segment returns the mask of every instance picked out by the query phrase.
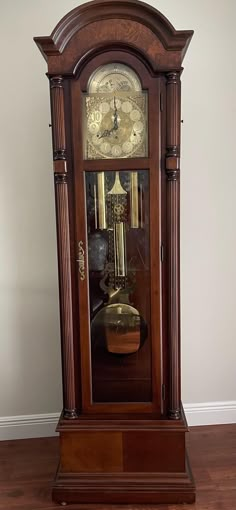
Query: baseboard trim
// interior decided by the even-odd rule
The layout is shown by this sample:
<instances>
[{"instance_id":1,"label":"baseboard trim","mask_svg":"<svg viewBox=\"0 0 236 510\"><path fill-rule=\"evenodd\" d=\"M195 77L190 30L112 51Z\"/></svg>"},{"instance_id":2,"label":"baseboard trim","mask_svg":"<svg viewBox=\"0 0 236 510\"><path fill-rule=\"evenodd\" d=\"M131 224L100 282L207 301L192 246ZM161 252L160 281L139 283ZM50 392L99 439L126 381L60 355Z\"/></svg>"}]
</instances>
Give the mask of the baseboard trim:
<instances>
[{"instance_id":1,"label":"baseboard trim","mask_svg":"<svg viewBox=\"0 0 236 510\"><path fill-rule=\"evenodd\" d=\"M56 413L5 417L0 417L0 440L23 439L41 437L49 437L57 435L55 431L58 421L60 413ZM236 401L227 401L223 402L213 402L203 403L185 404L184 408L189 426L194 426L222 424L236 423Z\"/></svg>"},{"instance_id":2,"label":"baseboard trim","mask_svg":"<svg viewBox=\"0 0 236 510\"><path fill-rule=\"evenodd\" d=\"M55 431L58 421L60 413L51 413L49 414L29 415L6 417L0 417L0 440L24 439L28 438L45 437L49 437L57 435Z\"/></svg>"},{"instance_id":3,"label":"baseboard trim","mask_svg":"<svg viewBox=\"0 0 236 510\"><path fill-rule=\"evenodd\" d=\"M236 423L236 401L225 401L223 402L213 402L203 403L185 404L184 408L189 426L199 426L208 425L225 424Z\"/></svg>"}]
</instances>

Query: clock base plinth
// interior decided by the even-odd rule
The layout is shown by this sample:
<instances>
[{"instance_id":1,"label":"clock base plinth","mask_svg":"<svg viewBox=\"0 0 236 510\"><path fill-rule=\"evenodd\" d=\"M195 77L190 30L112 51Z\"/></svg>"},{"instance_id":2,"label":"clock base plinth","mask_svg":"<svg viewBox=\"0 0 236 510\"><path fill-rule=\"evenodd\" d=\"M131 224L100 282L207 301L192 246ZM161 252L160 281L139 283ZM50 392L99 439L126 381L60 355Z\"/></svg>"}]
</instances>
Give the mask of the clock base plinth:
<instances>
[{"instance_id":1,"label":"clock base plinth","mask_svg":"<svg viewBox=\"0 0 236 510\"><path fill-rule=\"evenodd\" d=\"M75 420L71 428L63 419L59 424L61 447L61 460L53 487L53 500L59 503L63 502L72 503L140 504L173 503L193 503L195 499L195 487L187 456L185 443L186 423L184 419L174 423L169 420L112 420L108 421L88 420Z\"/></svg>"},{"instance_id":2,"label":"clock base plinth","mask_svg":"<svg viewBox=\"0 0 236 510\"><path fill-rule=\"evenodd\" d=\"M78 474L73 476L71 475L66 476L58 472L52 495L53 501L60 504L64 501L68 504L145 504L189 504L195 502L195 488L190 474L188 470L180 476L178 472L171 475L162 476L159 474L152 474L151 472L147 478L141 477L135 473L131 475L127 474L97 477L97 474L84 476Z\"/></svg>"}]
</instances>

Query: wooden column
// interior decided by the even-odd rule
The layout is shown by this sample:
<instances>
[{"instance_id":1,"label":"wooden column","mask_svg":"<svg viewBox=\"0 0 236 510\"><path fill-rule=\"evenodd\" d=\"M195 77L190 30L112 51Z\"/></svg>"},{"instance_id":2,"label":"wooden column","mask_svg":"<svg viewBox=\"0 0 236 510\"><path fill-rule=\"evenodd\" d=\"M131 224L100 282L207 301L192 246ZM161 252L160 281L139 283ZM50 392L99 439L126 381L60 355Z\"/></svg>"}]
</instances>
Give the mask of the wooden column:
<instances>
[{"instance_id":1,"label":"wooden column","mask_svg":"<svg viewBox=\"0 0 236 510\"><path fill-rule=\"evenodd\" d=\"M51 104L52 126L53 149L54 169L55 172L62 172L62 173L67 171L66 162L66 148L65 125L64 102L63 76L55 76L50 79Z\"/></svg>"},{"instance_id":2,"label":"wooden column","mask_svg":"<svg viewBox=\"0 0 236 510\"><path fill-rule=\"evenodd\" d=\"M70 419L77 418L76 400L75 365L74 348L73 327L72 304L71 262L70 243L69 215L68 192L67 178L66 151L64 103L63 77L57 76L50 79L51 95L52 129L53 129L53 146L55 185L56 206L57 228L58 254L59 276L60 300L61 333L62 355L63 381L63 408L64 417Z\"/></svg>"},{"instance_id":3,"label":"wooden column","mask_svg":"<svg viewBox=\"0 0 236 510\"><path fill-rule=\"evenodd\" d=\"M168 270L168 326L170 381L169 416L171 419L176 420L180 418L181 398L180 387L180 236L179 183L180 165L179 167L180 145L180 76L178 72L169 72L167 75L167 139L166 162L167 188L167 248Z\"/></svg>"}]
</instances>

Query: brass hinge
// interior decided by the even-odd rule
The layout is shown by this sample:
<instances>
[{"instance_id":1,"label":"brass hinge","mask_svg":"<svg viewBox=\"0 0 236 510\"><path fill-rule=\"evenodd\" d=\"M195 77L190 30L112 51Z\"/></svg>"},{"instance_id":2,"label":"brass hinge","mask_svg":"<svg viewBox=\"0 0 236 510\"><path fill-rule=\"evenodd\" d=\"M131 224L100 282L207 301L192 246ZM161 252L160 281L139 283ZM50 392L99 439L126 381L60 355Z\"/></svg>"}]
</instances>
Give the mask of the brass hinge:
<instances>
[{"instance_id":1,"label":"brass hinge","mask_svg":"<svg viewBox=\"0 0 236 510\"><path fill-rule=\"evenodd\" d=\"M163 93L160 93L160 111L162 112L164 110L163 97Z\"/></svg>"},{"instance_id":2,"label":"brass hinge","mask_svg":"<svg viewBox=\"0 0 236 510\"><path fill-rule=\"evenodd\" d=\"M161 262L165 261L164 260L164 246L162 243L161 248Z\"/></svg>"},{"instance_id":3,"label":"brass hinge","mask_svg":"<svg viewBox=\"0 0 236 510\"><path fill-rule=\"evenodd\" d=\"M162 384L162 400L165 400L166 396L166 389L165 384Z\"/></svg>"}]
</instances>

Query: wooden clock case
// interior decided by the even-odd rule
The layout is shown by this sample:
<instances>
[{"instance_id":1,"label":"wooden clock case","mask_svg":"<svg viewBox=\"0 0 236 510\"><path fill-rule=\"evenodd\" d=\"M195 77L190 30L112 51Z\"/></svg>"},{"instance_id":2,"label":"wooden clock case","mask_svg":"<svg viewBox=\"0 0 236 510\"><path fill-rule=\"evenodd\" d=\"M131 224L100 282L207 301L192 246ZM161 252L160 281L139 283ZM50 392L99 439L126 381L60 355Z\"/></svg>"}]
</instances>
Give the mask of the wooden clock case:
<instances>
[{"instance_id":1,"label":"wooden clock case","mask_svg":"<svg viewBox=\"0 0 236 510\"><path fill-rule=\"evenodd\" d=\"M180 261L179 240L180 156L180 80L182 61L192 36L193 31L176 31L167 19L159 12L145 3L134 0L95 0L78 7L63 18L49 37L36 37L35 41L47 62L50 83L58 249L63 382L63 410L57 429L60 435L60 462L53 488L53 499L60 503L190 503L195 500L195 488L187 457L185 440L187 425L181 402L180 355L180 292L179 275ZM151 285L152 306L151 311L152 333L152 402L94 403L92 397L89 333L87 267L87 245L85 221L84 171L97 171L104 170L148 169L150 173ZM100 66L113 61L124 63L135 69L141 80L143 88L149 91L149 158L84 161L83 156L82 107L81 96L93 71Z\"/></svg>"}]
</instances>

